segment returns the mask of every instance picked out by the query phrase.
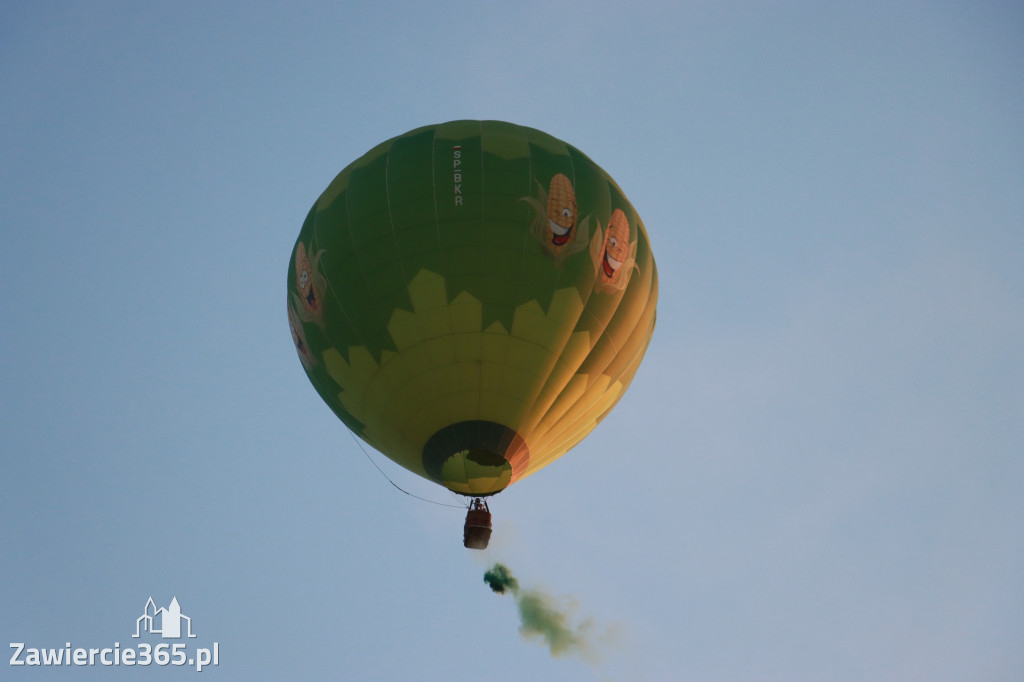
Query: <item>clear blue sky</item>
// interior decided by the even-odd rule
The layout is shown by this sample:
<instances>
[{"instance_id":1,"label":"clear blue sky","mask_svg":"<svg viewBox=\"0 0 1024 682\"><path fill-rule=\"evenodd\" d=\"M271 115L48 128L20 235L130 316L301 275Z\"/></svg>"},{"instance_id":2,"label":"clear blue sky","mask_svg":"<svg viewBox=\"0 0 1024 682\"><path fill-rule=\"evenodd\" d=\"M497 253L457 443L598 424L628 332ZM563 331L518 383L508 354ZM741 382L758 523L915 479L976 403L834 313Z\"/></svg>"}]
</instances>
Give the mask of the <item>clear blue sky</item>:
<instances>
[{"instance_id":1,"label":"clear blue sky","mask_svg":"<svg viewBox=\"0 0 1024 682\"><path fill-rule=\"evenodd\" d=\"M223 680L435 680L928 681L1024 680L1024 9L1012 2L432 2L152 2L3 2L0 16L0 378L0 639L33 647L127 647L147 597L164 607L176 596L198 635L189 647L219 645L220 665L201 674ZM496 538L485 556L461 548L462 513L402 496L377 473L308 384L292 346L285 314L285 268L308 207L342 167L377 143L414 127L458 118L495 118L539 128L576 145L615 177L648 226L661 277L658 327L645 363L617 410L571 454L495 499ZM487 590L481 574L500 559L525 583L568 598L609 638L600 663L551 656L542 645L520 638L514 603ZM11 667L4 660L1 678L145 679L195 673L167 668L73 668L58 672ZM409 491L441 501L448 495L381 458L380 465Z\"/></svg>"}]
</instances>

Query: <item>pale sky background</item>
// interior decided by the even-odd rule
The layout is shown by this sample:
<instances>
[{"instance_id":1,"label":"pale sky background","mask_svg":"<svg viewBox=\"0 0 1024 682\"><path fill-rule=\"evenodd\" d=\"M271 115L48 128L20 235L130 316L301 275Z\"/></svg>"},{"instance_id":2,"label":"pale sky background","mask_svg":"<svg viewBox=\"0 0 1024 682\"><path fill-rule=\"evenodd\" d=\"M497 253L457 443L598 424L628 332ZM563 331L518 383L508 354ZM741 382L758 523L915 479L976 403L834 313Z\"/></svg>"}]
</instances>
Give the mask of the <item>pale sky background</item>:
<instances>
[{"instance_id":1,"label":"pale sky background","mask_svg":"<svg viewBox=\"0 0 1024 682\"><path fill-rule=\"evenodd\" d=\"M131 635L148 596L164 607L176 596L198 635L188 647L220 645L220 666L201 675L223 680L678 680L687 682L812 681L1019 681L1024 673L1024 7L1014 2L322 2L5 2L0 5L0 400L0 639L36 648L137 646ZM376 143L416 127L458 118L498 118L538 128L579 147L618 180L647 225L661 276L658 327L644 364L619 407L574 452L494 499L495 538L486 554L461 548L462 512L402 496L376 472L306 380L290 338L285 311L288 256L307 210L337 172ZM611 635L599 664L551 656L544 646L521 638L513 601L489 592L481 575L494 560L506 563L524 584L576 599L576 613ZM176 668L16 669L3 660L0 679L101 679L196 675ZM378 456L381 467L410 492L444 502L450 495Z\"/></svg>"}]
</instances>

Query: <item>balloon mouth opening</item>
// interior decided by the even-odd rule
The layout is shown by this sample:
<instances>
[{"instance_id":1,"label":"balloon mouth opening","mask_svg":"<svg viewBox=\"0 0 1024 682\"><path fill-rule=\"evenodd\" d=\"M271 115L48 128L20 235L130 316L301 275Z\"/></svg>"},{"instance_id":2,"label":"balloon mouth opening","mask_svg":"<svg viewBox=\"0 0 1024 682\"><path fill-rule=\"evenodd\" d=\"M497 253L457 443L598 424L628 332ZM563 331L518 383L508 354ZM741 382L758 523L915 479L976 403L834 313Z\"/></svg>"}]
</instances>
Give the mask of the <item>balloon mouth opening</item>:
<instances>
[{"instance_id":1,"label":"balloon mouth opening","mask_svg":"<svg viewBox=\"0 0 1024 682\"><path fill-rule=\"evenodd\" d=\"M436 432L427 442L423 450L423 463L426 474L432 480L459 494L477 497L492 495L502 491L516 479L518 474L524 470L529 460L529 453L524 440L512 429L498 423L481 420L472 420L449 425Z\"/></svg>"},{"instance_id":2,"label":"balloon mouth opening","mask_svg":"<svg viewBox=\"0 0 1024 682\"><path fill-rule=\"evenodd\" d=\"M481 497L492 495L502 491L511 483L512 468L509 462L496 453L477 449L471 449L454 453L448 457L442 466L441 481L442 485L459 494Z\"/></svg>"}]
</instances>

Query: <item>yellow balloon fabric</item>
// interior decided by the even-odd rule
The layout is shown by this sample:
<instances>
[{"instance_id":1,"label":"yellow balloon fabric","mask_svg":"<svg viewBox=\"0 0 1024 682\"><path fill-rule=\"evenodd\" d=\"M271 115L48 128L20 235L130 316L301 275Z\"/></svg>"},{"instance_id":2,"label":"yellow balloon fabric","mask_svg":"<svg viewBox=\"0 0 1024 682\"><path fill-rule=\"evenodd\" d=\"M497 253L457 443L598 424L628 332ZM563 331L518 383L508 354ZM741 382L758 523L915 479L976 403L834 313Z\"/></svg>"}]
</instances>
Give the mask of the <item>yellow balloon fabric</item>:
<instances>
[{"instance_id":1,"label":"yellow balloon fabric","mask_svg":"<svg viewBox=\"0 0 1024 682\"><path fill-rule=\"evenodd\" d=\"M344 169L317 200L303 224L288 266L288 316L299 359L320 396L359 437L402 466L457 493L479 496L494 494L556 460L592 431L623 395L640 364L654 328L658 287L655 263L643 222L611 177L578 150L543 132L503 122L462 120L420 128L382 143Z\"/></svg>"}]
</instances>

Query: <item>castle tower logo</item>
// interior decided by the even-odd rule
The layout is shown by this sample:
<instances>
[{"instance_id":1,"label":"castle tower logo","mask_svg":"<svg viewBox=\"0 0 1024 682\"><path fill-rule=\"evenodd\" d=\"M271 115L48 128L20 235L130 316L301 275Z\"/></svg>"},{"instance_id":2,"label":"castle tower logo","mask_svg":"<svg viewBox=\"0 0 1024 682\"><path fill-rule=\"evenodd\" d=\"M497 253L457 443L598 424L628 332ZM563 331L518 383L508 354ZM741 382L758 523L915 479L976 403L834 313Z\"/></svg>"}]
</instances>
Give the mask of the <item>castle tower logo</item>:
<instances>
[{"instance_id":1,"label":"castle tower logo","mask_svg":"<svg viewBox=\"0 0 1024 682\"><path fill-rule=\"evenodd\" d=\"M136 633L132 636L138 639L143 631L153 634L160 634L165 639L179 639L182 635L182 620L186 623L187 638L193 638L197 636L192 633L191 618L182 614L181 609L176 597L172 598L171 604L166 608L157 608L151 596L146 603L143 615L137 619Z\"/></svg>"}]
</instances>

